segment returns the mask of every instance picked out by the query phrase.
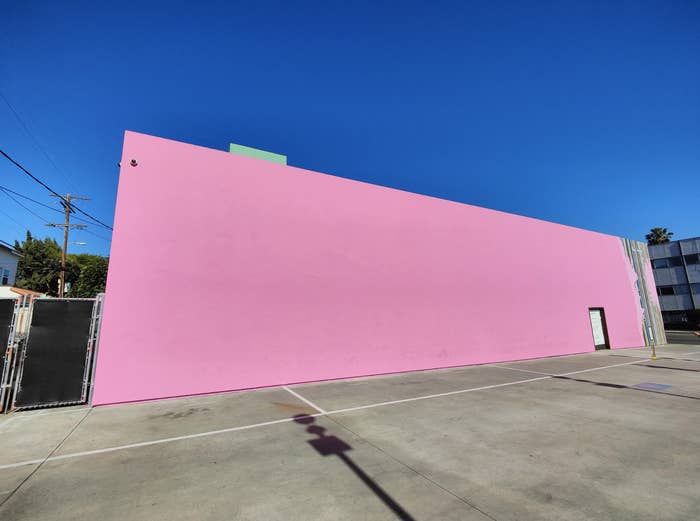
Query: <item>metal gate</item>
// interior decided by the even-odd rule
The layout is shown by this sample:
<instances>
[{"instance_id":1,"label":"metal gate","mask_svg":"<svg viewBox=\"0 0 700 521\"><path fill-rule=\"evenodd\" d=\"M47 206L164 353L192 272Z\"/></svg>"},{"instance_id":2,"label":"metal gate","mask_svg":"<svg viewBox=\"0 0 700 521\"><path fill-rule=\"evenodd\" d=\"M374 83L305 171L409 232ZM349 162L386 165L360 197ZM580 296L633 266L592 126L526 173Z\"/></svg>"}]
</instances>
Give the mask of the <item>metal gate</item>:
<instances>
[{"instance_id":1,"label":"metal gate","mask_svg":"<svg viewBox=\"0 0 700 521\"><path fill-rule=\"evenodd\" d=\"M27 296L22 296L16 299L3 299L4 304L2 306L4 311L2 321L3 331L1 335L3 342L0 346L3 350L2 365L2 372L0 372L0 413L9 410L13 389L13 385L18 356L18 349L26 337L29 324L31 304L31 298ZM11 309L11 315L7 315Z\"/></svg>"},{"instance_id":2,"label":"metal gate","mask_svg":"<svg viewBox=\"0 0 700 521\"><path fill-rule=\"evenodd\" d=\"M94 365L94 354L98 336L103 299L101 295L94 299L34 299L27 303L19 302L15 305L13 323L9 329L7 354L2 379L4 392L0 404L6 410L13 410L87 403L90 392Z\"/></svg>"},{"instance_id":3,"label":"metal gate","mask_svg":"<svg viewBox=\"0 0 700 521\"><path fill-rule=\"evenodd\" d=\"M5 373L9 374L12 364L14 351L12 348L10 341L14 324L15 314L15 309L18 303L15 299L0 299L0 347L2 355L0 359L0 411L5 410L5 397L9 390L9 385L5 382L9 379Z\"/></svg>"}]
</instances>

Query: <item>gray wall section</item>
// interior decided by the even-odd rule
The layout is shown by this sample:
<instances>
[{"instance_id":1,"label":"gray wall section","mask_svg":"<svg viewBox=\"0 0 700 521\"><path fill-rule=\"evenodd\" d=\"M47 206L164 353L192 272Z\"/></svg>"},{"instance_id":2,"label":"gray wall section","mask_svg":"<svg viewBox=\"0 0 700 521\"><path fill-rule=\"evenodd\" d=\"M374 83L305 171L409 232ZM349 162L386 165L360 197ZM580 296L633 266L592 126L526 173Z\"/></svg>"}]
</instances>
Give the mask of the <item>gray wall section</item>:
<instances>
[{"instance_id":1,"label":"gray wall section","mask_svg":"<svg viewBox=\"0 0 700 521\"><path fill-rule=\"evenodd\" d=\"M679 267L654 269L654 277L657 286L661 286L679 284L686 284L687 282L686 276L684 268L681 266Z\"/></svg>"},{"instance_id":2,"label":"gray wall section","mask_svg":"<svg viewBox=\"0 0 700 521\"><path fill-rule=\"evenodd\" d=\"M692 301L689 303L690 309L700 310L700 291L694 291L700 289L696 284L700 284L700 264L686 264L687 280L691 285ZM679 241L680 248L684 256L700 253L700 238L695 238Z\"/></svg>"},{"instance_id":3,"label":"gray wall section","mask_svg":"<svg viewBox=\"0 0 700 521\"><path fill-rule=\"evenodd\" d=\"M680 256L680 250L679 246L677 242L672 242L664 244L656 245L652 245L648 246L649 254L651 259L656 259L676 256Z\"/></svg>"},{"instance_id":4,"label":"gray wall section","mask_svg":"<svg viewBox=\"0 0 700 521\"><path fill-rule=\"evenodd\" d=\"M649 249L645 243L622 238L621 239L625 253L637 276L637 289L643 314L642 325L646 346L658 345L667 343L660 307L657 303L655 281L648 279L647 275L650 262Z\"/></svg>"},{"instance_id":5,"label":"gray wall section","mask_svg":"<svg viewBox=\"0 0 700 521\"><path fill-rule=\"evenodd\" d=\"M678 241L681 243L682 249L684 254L695 253L700 253L700 238L692 238L694 239L689 239Z\"/></svg>"},{"instance_id":6,"label":"gray wall section","mask_svg":"<svg viewBox=\"0 0 700 521\"><path fill-rule=\"evenodd\" d=\"M693 309L690 294L684 294L682 295L663 295L659 296L659 300L662 310L667 311L676 311Z\"/></svg>"},{"instance_id":7,"label":"gray wall section","mask_svg":"<svg viewBox=\"0 0 700 521\"><path fill-rule=\"evenodd\" d=\"M654 277L656 286L663 286L686 285L684 289L688 293L673 295L659 295L659 302L663 311L675 311L700 310L700 264L688 264L686 256L684 266L653 269ZM681 257L700 253L700 237L681 240L659 245L650 245L648 248L651 259L661 259L671 257Z\"/></svg>"},{"instance_id":8,"label":"gray wall section","mask_svg":"<svg viewBox=\"0 0 700 521\"><path fill-rule=\"evenodd\" d=\"M700 283L700 264L693 264L687 266L688 279L690 283Z\"/></svg>"}]
</instances>

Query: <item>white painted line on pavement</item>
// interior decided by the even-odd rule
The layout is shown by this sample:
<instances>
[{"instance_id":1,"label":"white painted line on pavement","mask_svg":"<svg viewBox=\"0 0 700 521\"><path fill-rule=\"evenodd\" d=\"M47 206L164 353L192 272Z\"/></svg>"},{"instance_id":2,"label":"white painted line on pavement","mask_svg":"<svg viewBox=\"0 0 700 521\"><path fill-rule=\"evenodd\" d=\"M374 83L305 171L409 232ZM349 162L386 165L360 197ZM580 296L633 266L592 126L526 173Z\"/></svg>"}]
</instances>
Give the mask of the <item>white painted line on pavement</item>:
<instances>
[{"instance_id":1,"label":"white painted line on pavement","mask_svg":"<svg viewBox=\"0 0 700 521\"><path fill-rule=\"evenodd\" d=\"M155 445L245 430L294 421L294 418L284 418L265 422L198 433L116 446L74 453L65 454L42 459L28 460L10 464L0 465L0 470L13 468L46 462L77 458L86 456ZM628 365L649 361L650 358L636 361L588 369L557 375L546 375L541 377L467 389L390 401L348 408L309 414L310 417L317 417L385 406L460 394L509 386L525 383L550 379L555 376L564 376ZM291 390L287 389L305 402L317 409L322 410Z\"/></svg>"},{"instance_id":2,"label":"white painted line on pavement","mask_svg":"<svg viewBox=\"0 0 700 521\"><path fill-rule=\"evenodd\" d=\"M294 417L281 419L249 425L174 437L117 446L49 457L46 462L80 457L123 450L197 438L232 432L294 421ZM316 417L393 404L413 401L493 388L551 378L547 376L538 378L468 389L406 399L367 405L346 409L316 413L307 416ZM26 465L42 463L43 459L29 460L11 464L0 465L0 470L19 467Z\"/></svg>"},{"instance_id":3,"label":"white painted line on pavement","mask_svg":"<svg viewBox=\"0 0 700 521\"><path fill-rule=\"evenodd\" d=\"M637 364L650 361L652 359L648 358L646 359L642 359L630 362L623 363L587 369L565 373L553 375L554 376L566 376L588 372L609 368Z\"/></svg>"},{"instance_id":4,"label":"white painted line on pavement","mask_svg":"<svg viewBox=\"0 0 700 521\"><path fill-rule=\"evenodd\" d=\"M336 414L377 407L396 404L416 401L459 394L508 386L542 380L548 379L552 376L543 376L536 378L486 386L479 387L441 393L417 397L403 399L384 402L342 409L330 411L326 414Z\"/></svg>"},{"instance_id":5,"label":"white painted line on pavement","mask_svg":"<svg viewBox=\"0 0 700 521\"><path fill-rule=\"evenodd\" d=\"M249 429L270 425L289 422L294 420L294 418L284 418L282 419L236 427L173 437L129 444L88 451L52 456L46 459L47 462L68 459L97 454L106 453L128 449L148 446L178 441L203 437ZM0 465L0 470L5 469L18 467L31 464L36 464L41 463L44 459L35 459L12 464ZM323 414L311 414L312 418Z\"/></svg>"},{"instance_id":6,"label":"white painted line on pavement","mask_svg":"<svg viewBox=\"0 0 700 521\"><path fill-rule=\"evenodd\" d=\"M286 386L282 386L284 390L288 391L291 394L300 400L319 412L325 414L328 412L326 411L312 402Z\"/></svg>"},{"instance_id":7,"label":"white painted line on pavement","mask_svg":"<svg viewBox=\"0 0 700 521\"><path fill-rule=\"evenodd\" d=\"M496 365L492 366L486 366L489 367L494 367L511 370L514 371L526 372L536 374L552 376L552 373L548 373L530 370L524 369L520 369L506 366L502 365Z\"/></svg>"}]
</instances>

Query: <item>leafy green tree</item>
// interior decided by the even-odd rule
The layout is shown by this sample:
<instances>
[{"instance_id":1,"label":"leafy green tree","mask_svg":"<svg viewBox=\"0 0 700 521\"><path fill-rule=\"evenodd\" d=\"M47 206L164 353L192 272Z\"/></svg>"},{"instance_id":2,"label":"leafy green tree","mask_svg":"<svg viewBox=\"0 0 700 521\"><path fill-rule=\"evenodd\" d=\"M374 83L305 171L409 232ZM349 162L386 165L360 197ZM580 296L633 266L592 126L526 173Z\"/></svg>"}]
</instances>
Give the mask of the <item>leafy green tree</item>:
<instances>
[{"instance_id":1,"label":"leafy green tree","mask_svg":"<svg viewBox=\"0 0 700 521\"><path fill-rule=\"evenodd\" d=\"M74 282L71 284L70 291L67 296L75 298L91 298L100 293L105 291L108 263L108 258L89 254L68 255L70 263L74 268L73 278Z\"/></svg>"},{"instance_id":2,"label":"leafy green tree","mask_svg":"<svg viewBox=\"0 0 700 521\"><path fill-rule=\"evenodd\" d=\"M666 228L662 228L658 227L656 228L652 228L649 233L645 236L647 241L649 245L662 244L670 242L674 232L669 232Z\"/></svg>"},{"instance_id":3,"label":"leafy green tree","mask_svg":"<svg viewBox=\"0 0 700 521\"><path fill-rule=\"evenodd\" d=\"M16 286L22 288L49 294L55 297L58 293L58 281L61 269L61 248L55 240L48 237L42 240L34 238L28 230L22 245L16 240L13 248L23 256L18 260Z\"/></svg>"},{"instance_id":4,"label":"leafy green tree","mask_svg":"<svg viewBox=\"0 0 700 521\"><path fill-rule=\"evenodd\" d=\"M22 288L45 293L51 296L58 296L58 289L61 270L61 248L55 239L47 238L42 240L34 238L28 230L25 240L20 244L16 240L14 247L22 256L18 262L16 286ZM90 298L105 290L108 259L97 255L85 254L69 255L67 257L65 279L70 288L65 297L84 297Z\"/></svg>"}]
</instances>

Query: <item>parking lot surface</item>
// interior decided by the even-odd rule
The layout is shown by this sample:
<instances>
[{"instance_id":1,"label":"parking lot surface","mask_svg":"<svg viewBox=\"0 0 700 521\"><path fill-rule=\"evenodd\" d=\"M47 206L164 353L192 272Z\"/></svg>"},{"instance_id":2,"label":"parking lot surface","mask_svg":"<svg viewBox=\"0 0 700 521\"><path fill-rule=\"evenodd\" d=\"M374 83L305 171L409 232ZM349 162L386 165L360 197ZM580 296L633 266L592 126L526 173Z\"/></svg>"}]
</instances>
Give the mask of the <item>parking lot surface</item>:
<instances>
[{"instance_id":1,"label":"parking lot surface","mask_svg":"<svg viewBox=\"0 0 700 521\"><path fill-rule=\"evenodd\" d=\"M96 408L83 407L14 413L0 418L0 518L4 520L260 520L602 520L700 520L700 344L691 342L658 347L658 359L649 360L650 349L626 349L533 360L408 373Z\"/></svg>"}]
</instances>

